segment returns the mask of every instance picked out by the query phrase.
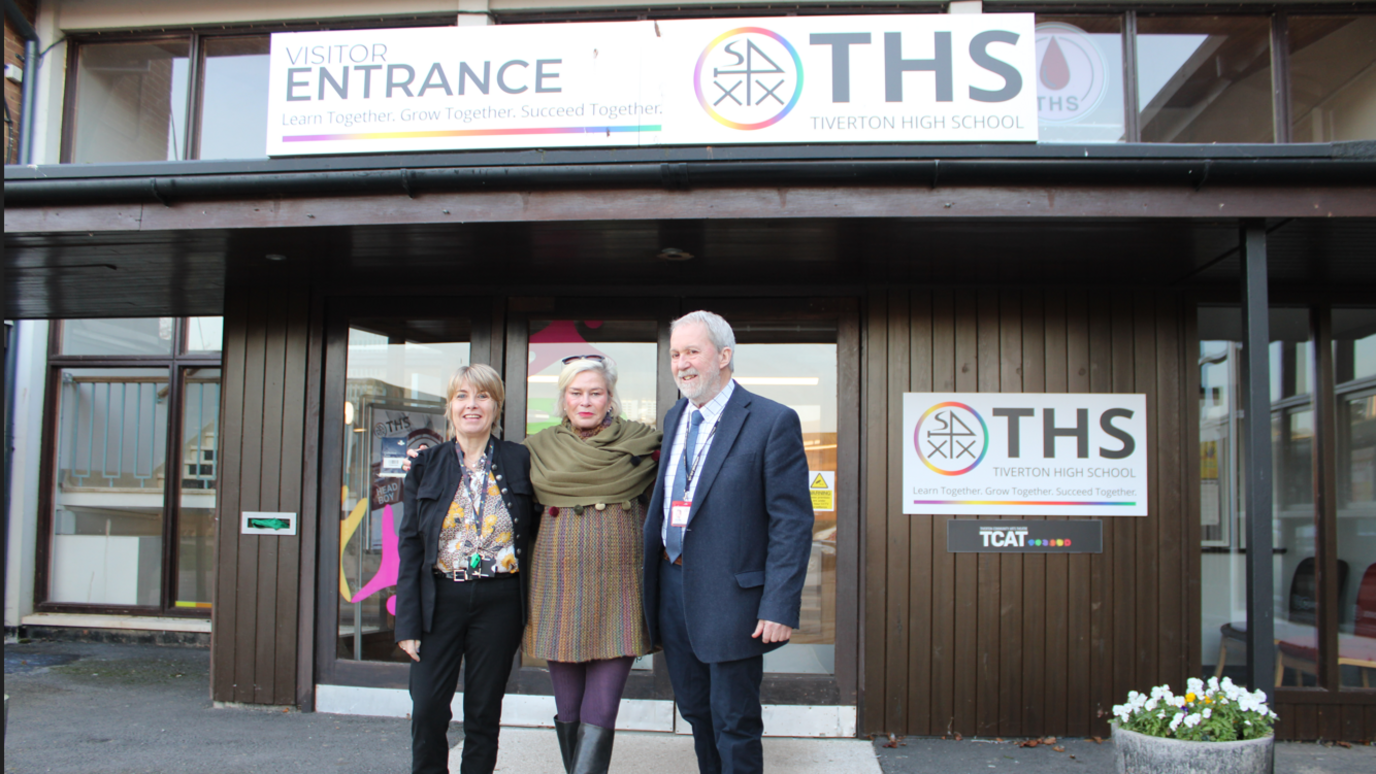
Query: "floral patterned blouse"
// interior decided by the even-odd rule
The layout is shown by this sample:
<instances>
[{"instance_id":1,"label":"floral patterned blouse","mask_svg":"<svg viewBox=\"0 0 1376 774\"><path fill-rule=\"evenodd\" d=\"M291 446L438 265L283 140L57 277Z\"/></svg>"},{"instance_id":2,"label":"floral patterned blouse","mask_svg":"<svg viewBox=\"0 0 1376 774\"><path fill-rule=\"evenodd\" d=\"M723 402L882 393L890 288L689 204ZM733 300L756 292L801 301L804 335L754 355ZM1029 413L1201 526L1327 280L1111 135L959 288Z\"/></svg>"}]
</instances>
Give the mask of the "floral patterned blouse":
<instances>
[{"instance_id":1,"label":"floral patterned blouse","mask_svg":"<svg viewBox=\"0 0 1376 774\"><path fill-rule=\"evenodd\" d=\"M482 577L518 572L513 541L513 525L490 467L488 451L481 456L476 472L463 465L463 454L456 442L455 449L461 462L462 480L441 527L439 551L436 566L439 571L447 574L460 570Z\"/></svg>"}]
</instances>

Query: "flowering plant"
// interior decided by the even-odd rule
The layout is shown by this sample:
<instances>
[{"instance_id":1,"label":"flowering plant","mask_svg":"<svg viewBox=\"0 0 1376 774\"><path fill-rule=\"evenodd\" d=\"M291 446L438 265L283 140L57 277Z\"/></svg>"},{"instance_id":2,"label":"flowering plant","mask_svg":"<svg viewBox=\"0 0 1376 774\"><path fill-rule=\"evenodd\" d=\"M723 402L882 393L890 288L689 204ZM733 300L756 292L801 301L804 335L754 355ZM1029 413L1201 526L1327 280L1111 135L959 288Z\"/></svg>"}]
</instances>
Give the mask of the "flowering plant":
<instances>
[{"instance_id":1,"label":"flowering plant","mask_svg":"<svg viewBox=\"0 0 1376 774\"><path fill-rule=\"evenodd\" d=\"M1261 691L1249 692L1225 677L1221 682L1215 676L1206 683L1198 678L1189 678L1184 696L1175 696L1167 685L1154 687L1149 696L1131 690L1125 704L1114 706L1113 711L1121 728L1146 735L1192 741L1231 741L1257 739L1270 735L1277 716L1266 704L1265 694Z\"/></svg>"}]
</instances>

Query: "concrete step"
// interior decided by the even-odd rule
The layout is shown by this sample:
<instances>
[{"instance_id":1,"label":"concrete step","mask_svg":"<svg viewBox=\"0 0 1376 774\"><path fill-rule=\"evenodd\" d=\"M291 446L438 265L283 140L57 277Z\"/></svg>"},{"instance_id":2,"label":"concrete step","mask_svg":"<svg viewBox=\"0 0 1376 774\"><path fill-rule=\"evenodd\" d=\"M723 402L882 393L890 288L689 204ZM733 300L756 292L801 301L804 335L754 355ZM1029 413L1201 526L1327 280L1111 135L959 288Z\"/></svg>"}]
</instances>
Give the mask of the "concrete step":
<instances>
[{"instance_id":1,"label":"concrete step","mask_svg":"<svg viewBox=\"0 0 1376 774\"><path fill-rule=\"evenodd\" d=\"M882 774L872 744L865 740L839 739L764 738L763 745L765 771L795 774ZM610 774L698 774L691 736L661 733L618 732L615 738ZM562 774L563 767L553 729L529 729L504 727L501 732L496 774ZM459 772L462 743L450 751L449 767L452 772Z\"/></svg>"}]
</instances>

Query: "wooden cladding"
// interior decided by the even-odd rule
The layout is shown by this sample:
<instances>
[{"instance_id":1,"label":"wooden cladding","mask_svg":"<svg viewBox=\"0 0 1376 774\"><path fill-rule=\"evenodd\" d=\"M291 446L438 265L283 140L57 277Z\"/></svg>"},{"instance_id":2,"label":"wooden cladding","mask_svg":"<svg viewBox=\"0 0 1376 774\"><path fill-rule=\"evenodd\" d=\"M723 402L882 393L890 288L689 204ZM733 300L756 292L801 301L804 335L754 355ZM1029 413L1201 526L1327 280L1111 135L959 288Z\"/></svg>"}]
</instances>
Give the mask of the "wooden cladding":
<instances>
[{"instance_id":1,"label":"wooden cladding","mask_svg":"<svg viewBox=\"0 0 1376 774\"><path fill-rule=\"evenodd\" d=\"M1176 293L1090 289L940 288L871 291L865 337L863 424L864 613L862 726L865 731L923 735L1108 735L1108 711L1132 689L1145 691L1162 682L1177 686L1199 671L1198 519L1190 495L1199 475L1188 452L1198 428L1190 395L1194 309ZM955 516L904 516L901 506L902 393L927 391L1144 393L1147 401L1151 454L1149 516L1105 518L1103 554L1051 555L950 554L946 549L946 523Z\"/></svg>"},{"instance_id":2,"label":"wooden cladding","mask_svg":"<svg viewBox=\"0 0 1376 774\"><path fill-rule=\"evenodd\" d=\"M310 481L315 481L317 460L306 458L308 432L319 418L308 412L307 378L311 368L320 368L308 357L310 294L307 288L274 287L227 290L223 366L224 381L219 512L216 534L216 586L213 611L211 695L214 701L285 705L298 703L297 680L301 585L314 575L313 561L303 565L302 546L308 546L308 561L314 550L314 508L304 495ZM239 535L241 511L282 511L299 513L298 536Z\"/></svg>"}]
</instances>

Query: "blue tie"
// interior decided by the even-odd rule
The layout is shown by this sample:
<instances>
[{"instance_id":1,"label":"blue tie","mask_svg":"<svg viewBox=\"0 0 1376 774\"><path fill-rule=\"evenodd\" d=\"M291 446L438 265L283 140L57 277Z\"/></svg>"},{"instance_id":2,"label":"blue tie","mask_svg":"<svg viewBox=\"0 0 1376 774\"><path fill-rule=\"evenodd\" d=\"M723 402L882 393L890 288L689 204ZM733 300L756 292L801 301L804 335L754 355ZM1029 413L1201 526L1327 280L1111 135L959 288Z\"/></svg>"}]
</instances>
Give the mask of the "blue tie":
<instances>
[{"instance_id":1,"label":"blue tie","mask_svg":"<svg viewBox=\"0 0 1376 774\"><path fill-rule=\"evenodd\" d=\"M695 454L699 427L703 420L702 412L695 409L690 416L690 424L683 453L676 474L672 491L672 501L683 501L686 496L688 480L688 459ZM671 525L666 528L666 549L670 562L677 561L682 553L684 528Z\"/></svg>"}]
</instances>

